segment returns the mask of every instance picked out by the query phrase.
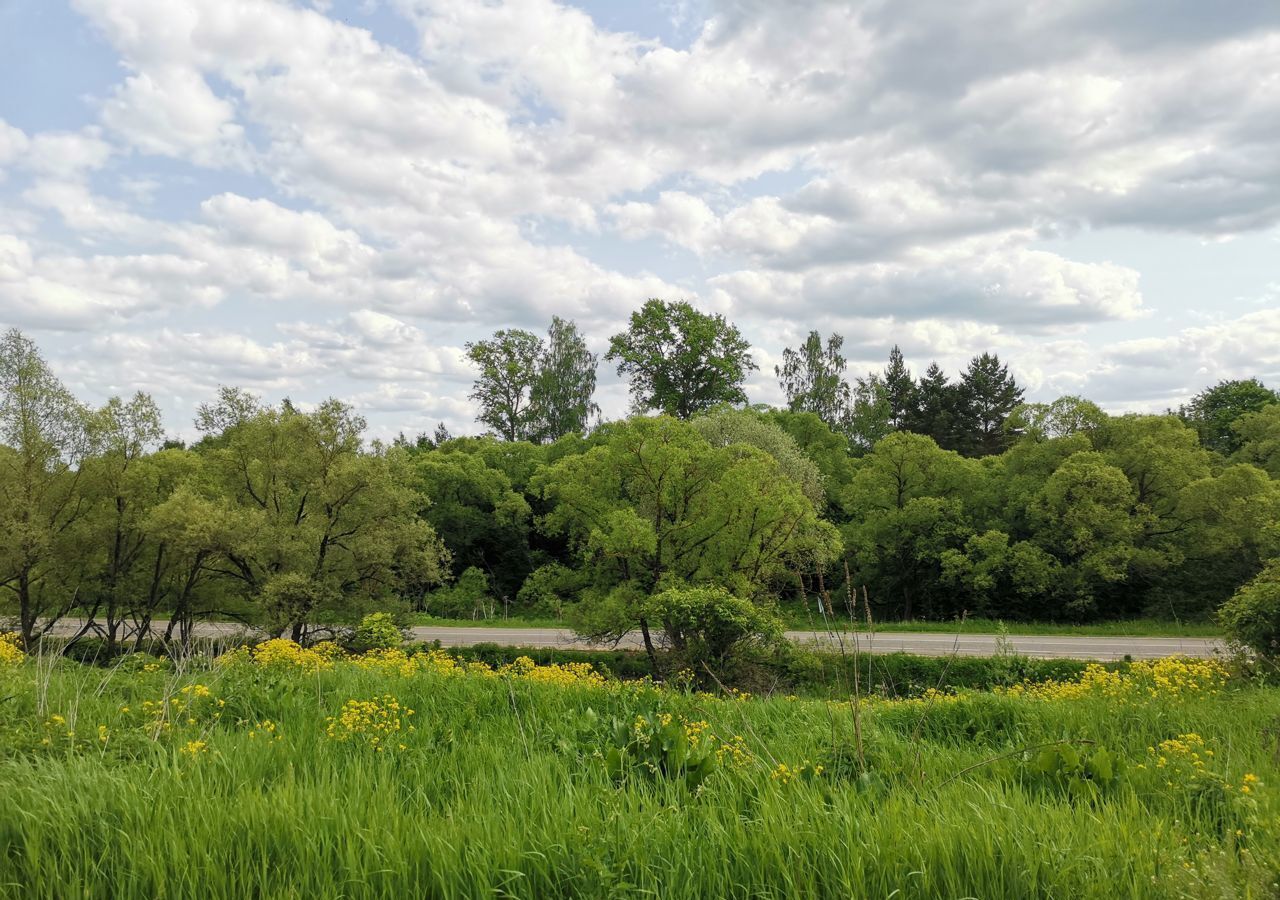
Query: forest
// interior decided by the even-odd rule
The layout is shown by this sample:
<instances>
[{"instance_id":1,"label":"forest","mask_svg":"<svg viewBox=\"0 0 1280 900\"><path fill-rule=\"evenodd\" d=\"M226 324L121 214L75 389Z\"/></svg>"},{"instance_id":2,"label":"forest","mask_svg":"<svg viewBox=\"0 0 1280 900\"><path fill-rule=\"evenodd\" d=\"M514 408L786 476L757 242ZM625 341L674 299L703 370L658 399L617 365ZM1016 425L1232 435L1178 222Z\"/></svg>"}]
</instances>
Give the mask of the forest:
<instances>
[{"instance_id":1,"label":"forest","mask_svg":"<svg viewBox=\"0 0 1280 900\"><path fill-rule=\"evenodd\" d=\"M509 328L465 348L478 373L472 395L485 436L452 438L442 423L432 434L369 442L360 412L337 398L306 406L225 386L198 410L195 443L167 439L161 411L145 392L91 409L70 393L29 338L11 329L0 344L0 614L14 618L24 646L71 616L116 646L164 620L168 637L184 639L199 619L243 620L299 640L317 625L354 622L374 610L469 619L520 615L559 619L596 638L659 630L675 647L724 639L707 617L747 635L775 629L778 612L855 596L869 618L950 620L964 615L1019 620L1086 622L1140 616L1204 621L1252 579L1276 581L1280 539L1280 396L1255 379L1218 382L1166 413L1111 415L1081 396L1031 403L997 355L982 352L954 377L934 365L916 376L895 346L883 370L850 377L840 336L812 332L800 346L786 349L775 374L787 402L781 409L750 403L743 384L757 364L734 325L682 301L649 300L611 340L603 360L629 381L633 408L630 417L604 422L594 399L599 361L574 323L555 318L544 336Z\"/></svg>"}]
</instances>

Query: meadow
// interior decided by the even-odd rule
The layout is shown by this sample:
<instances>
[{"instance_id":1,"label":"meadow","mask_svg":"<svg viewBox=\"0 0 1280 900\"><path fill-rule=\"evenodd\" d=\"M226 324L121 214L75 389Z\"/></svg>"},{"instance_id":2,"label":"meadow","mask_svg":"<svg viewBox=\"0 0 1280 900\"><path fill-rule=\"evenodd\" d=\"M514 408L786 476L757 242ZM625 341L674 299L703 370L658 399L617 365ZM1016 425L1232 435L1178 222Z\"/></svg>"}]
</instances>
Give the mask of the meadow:
<instances>
[{"instance_id":1,"label":"meadow","mask_svg":"<svg viewBox=\"0 0 1280 900\"><path fill-rule=\"evenodd\" d=\"M309 649L279 639L220 657L172 661L135 653L110 667L92 667L53 655L26 654L0 640L0 773L6 813L0 817L0 897L711 897L1275 897L1280 866L1279 691L1233 675L1217 661L1171 660L1086 670L1076 677L983 691L928 691L916 696L826 700L702 690L686 675L664 685L610 680L584 664L471 664L438 651L377 650L353 657L331 644Z\"/></svg>"}]
</instances>

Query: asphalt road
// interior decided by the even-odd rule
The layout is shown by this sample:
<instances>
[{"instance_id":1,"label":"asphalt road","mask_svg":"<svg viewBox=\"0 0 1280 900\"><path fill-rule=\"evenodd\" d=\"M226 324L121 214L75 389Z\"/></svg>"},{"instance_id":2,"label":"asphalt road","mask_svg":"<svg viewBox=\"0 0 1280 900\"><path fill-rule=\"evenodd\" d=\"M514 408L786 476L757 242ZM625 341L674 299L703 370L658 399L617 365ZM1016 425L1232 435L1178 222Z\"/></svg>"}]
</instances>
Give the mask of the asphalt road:
<instances>
[{"instance_id":1,"label":"asphalt road","mask_svg":"<svg viewBox=\"0 0 1280 900\"><path fill-rule=\"evenodd\" d=\"M1209 657L1224 651L1220 640L1203 638L1056 636L1012 635L1007 638L1015 652L1029 657L1107 660L1156 658L1175 655ZM879 653L903 652L933 656L990 656L998 649L996 634L910 633L833 633L791 630L785 634L791 640L823 650L839 651L843 640L844 650ZM416 626L409 630L414 641L440 641L441 645L468 646L483 642L515 646L570 649L613 649L612 645L597 644L577 639L571 631L548 628L460 627ZM200 623L195 626L197 635L207 637L233 635L244 629L231 623ZM83 624L75 620L63 620L55 631L60 635L74 634ZM643 649L640 633L632 633L617 646L622 649ZM156 622L152 628L163 633L166 623Z\"/></svg>"}]
</instances>

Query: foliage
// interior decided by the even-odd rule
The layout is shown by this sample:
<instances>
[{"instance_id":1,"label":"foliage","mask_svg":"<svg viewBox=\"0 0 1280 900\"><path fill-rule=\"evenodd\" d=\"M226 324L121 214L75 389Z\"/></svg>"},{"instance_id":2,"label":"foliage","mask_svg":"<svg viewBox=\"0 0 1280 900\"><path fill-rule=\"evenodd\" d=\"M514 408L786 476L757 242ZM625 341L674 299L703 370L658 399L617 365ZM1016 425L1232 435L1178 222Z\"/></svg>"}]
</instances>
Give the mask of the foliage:
<instances>
[{"instance_id":1,"label":"foliage","mask_svg":"<svg viewBox=\"0 0 1280 900\"><path fill-rule=\"evenodd\" d=\"M496 332L491 339L466 343L467 356L480 371L469 397L481 408L478 419L507 441L528 440L538 430L532 396L538 380L538 363L544 352L542 342L532 333L518 329L504 329Z\"/></svg>"},{"instance_id":2,"label":"foliage","mask_svg":"<svg viewBox=\"0 0 1280 900\"><path fill-rule=\"evenodd\" d=\"M784 349L782 366L775 366L775 372L787 401L787 408L793 412L814 414L832 430L843 432L847 430L852 409L852 394L844 376L847 363L842 353L843 337L835 333L829 336L824 347L820 334L812 330L799 349Z\"/></svg>"},{"instance_id":3,"label":"foliage","mask_svg":"<svg viewBox=\"0 0 1280 900\"><path fill-rule=\"evenodd\" d=\"M1240 380L1225 380L1200 392L1190 402L1179 409L1178 413L1198 434L1205 447L1227 455L1240 450L1244 440L1234 427L1237 421L1247 414L1255 414L1267 407L1280 403L1280 394L1266 387L1255 378Z\"/></svg>"},{"instance_id":4,"label":"foliage","mask_svg":"<svg viewBox=\"0 0 1280 900\"><path fill-rule=\"evenodd\" d=\"M1008 446L1008 435L1005 428L1006 420L1022 401L1024 392L995 354L983 353L971 360L961 378L958 389L958 418L959 448L970 455L985 456L1002 452Z\"/></svg>"},{"instance_id":5,"label":"foliage","mask_svg":"<svg viewBox=\"0 0 1280 900\"><path fill-rule=\"evenodd\" d=\"M753 410L737 410L722 407L705 415L694 418L690 424L714 447L724 448L734 445L750 446L761 450L773 457L782 473L800 486L805 494L820 511L826 503L823 474L814 460L799 447L796 442L785 430L762 414Z\"/></svg>"},{"instance_id":6,"label":"foliage","mask_svg":"<svg viewBox=\"0 0 1280 900\"><path fill-rule=\"evenodd\" d=\"M723 403L741 404L747 401L742 386L748 372L758 368L750 354L750 346L737 329L721 316L701 313L686 301L669 302L650 298L641 309L631 314L628 330L612 336L606 359L617 362L619 375L628 377L634 406L638 410L654 410L684 420Z\"/></svg>"},{"instance_id":7,"label":"foliage","mask_svg":"<svg viewBox=\"0 0 1280 900\"><path fill-rule=\"evenodd\" d=\"M400 646L405 641L405 633L399 626L391 614L384 612L375 612L364 616L354 632L351 642L351 649L360 652L378 649L392 649Z\"/></svg>"},{"instance_id":8,"label":"foliage","mask_svg":"<svg viewBox=\"0 0 1280 900\"><path fill-rule=\"evenodd\" d=\"M536 376L530 391L531 414L534 421L532 437L537 442L550 442L569 434L587 432L590 417L599 414L599 407L593 400L597 377L597 356L588 350L584 339L573 322L555 316L550 326L546 346L537 363Z\"/></svg>"},{"instance_id":9,"label":"foliage","mask_svg":"<svg viewBox=\"0 0 1280 900\"><path fill-rule=\"evenodd\" d=\"M775 614L753 602L734 596L722 588L699 588L675 587L658 592L645 603L644 614L649 621L661 624L664 634L682 660L696 671L704 665L722 666L740 653L744 646L772 647L782 642L782 624Z\"/></svg>"},{"instance_id":10,"label":"foliage","mask_svg":"<svg viewBox=\"0 0 1280 900\"><path fill-rule=\"evenodd\" d=\"M1280 559L1272 562L1252 580L1240 588L1219 610L1219 619L1230 640L1268 659L1280 659Z\"/></svg>"}]
</instances>

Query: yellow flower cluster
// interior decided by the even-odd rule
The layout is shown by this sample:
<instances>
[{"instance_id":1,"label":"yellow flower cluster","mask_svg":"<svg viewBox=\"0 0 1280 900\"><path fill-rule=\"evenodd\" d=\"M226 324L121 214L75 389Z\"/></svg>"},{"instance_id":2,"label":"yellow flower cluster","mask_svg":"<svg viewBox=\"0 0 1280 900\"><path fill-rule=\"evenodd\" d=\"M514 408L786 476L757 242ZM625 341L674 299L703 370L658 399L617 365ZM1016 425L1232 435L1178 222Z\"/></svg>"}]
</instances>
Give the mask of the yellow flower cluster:
<instances>
[{"instance_id":1,"label":"yellow flower cluster","mask_svg":"<svg viewBox=\"0 0 1280 900\"><path fill-rule=\"evenodd\" d=\"M257 722L248 733L248 737L252 740L256 740L260 739L269 742L282 740L282 736L279 732L278 725L273 721L268 719Z\"/></svg>"},{"instance_id":2,"label":"yellow flower cluster","mask_svg":"<svg viewBox=\"0 0 1280 900\"><path fill-rule=\"evenodd\" d=\"M747 767L754 761L754 757L746 746L745 741L741 735L733 735L728 741L720 739L716 751L717 760L723 766L727 766L736 770L741 770Z\"/></svg>"},{"instance_id":3,"label":"yellow flower cluster","mask_svg":"<svg viewBox=\"0 0 1280 900\"><path fill-rule=\"evenodd\" d=\"M1090 697L1102 697L1123 702L1146 699L1178 699L1216 694L1222 690L1229 675L1224 665L1217 660L1170 657L1156 660L1134 662L1123 670L1110 670L1099 664L1090 664L1077 679L1070 681L1027 682L1007 688L997 688L995 693L1041 701L1072 700Z\"/></svg>"},{"instance_id":4,"label":"yellow flower cluster","mask_svg":"<svg viewBox=\"0 0 1280 900\"><path fill-rule=\"evenodd\" d=\"M1171 760L1175 766L1189 766L1193 769L1203 770L1214 755L1214 751L1207 747L1203 739L1199 734L1192 732L1162 741L1155 747L1148 747L1148 755L1154 759L1154 764L1157 769L1169 768Z\"/></svg>"},{"instance_id":5,"label":"yellow flower cluster","mask_svg":"<svg viewBox=\"0 0 1280 900\"><path fill-rule=\"evenodd\" d=\"M333 660L327 652L304 648L294 641L286 639L271 639L256 646L250 651L253 662L262 667L286 670L294 670L309 674L330 670L333 666Z\"/></svg>"},{"instance_id":6,"label":"yellow flower cluster","mask_svg":"<svg viewBox=\"0 0 1280 900\"><path fill-rule=\"evenodd\" d=\"M605 683L604 677L593 669L591 663L573 663L538 665L529 657L521 656L511 663L501 667L496 671L499 676L515 678L546 684L562 686L579 685L600 686Z\"/></svg>"},{"instance_id":7,"label":"yellow flower cluster","mask_svg":"<svg viewBox=\"0 0 1280 900\"><path fill-rule=\"evenodd\" d=\"M789 766L785 763L779 763L772 771L770 775L771 779L783 784L788 784L796 780L807 776L812 777L820 777L825 770L821 764L813 764L807 760L801 765L794 767Z\"/></svg>"},{"instance_id":8,"label":"yellow flower cluster","mask_svg":"<svg viewBox=\"0 0 1280 900\"><path fill-rule=\"evenodd\" d=\"M206 741L200 740L190 740L179 749L180 754L188 755L194 757L200 754L208 752L208 746Z\"/></svg>"},{"instance_id":9,"label":"yellow flower cluster","mask_svg":"<svg viewBox=\"0 0 1280 900\"><path fill-rule=\"evenodd\" d=\"M404 721L414 714L414 710L402 707L396 698L390 695L385 695L379 699L361 700L351 699L345 702L338 715L327 718L327 737L338 742L359 741L380 752L404 731L413 731L414 727ZM398 749L405 749L404 743L397 743Z\"/></svg>"},{"instance_id":10,"label":"yellow flower cluster","mask_svg":"<svg viewBox=\"0 0 1280 900\"><path fill-rule=\"evenodd\" d=\"M15 632L0 633L0 666L17 665L25 659L25 653L18 645L21 637Z\"/></svg>"}]
</instances>

